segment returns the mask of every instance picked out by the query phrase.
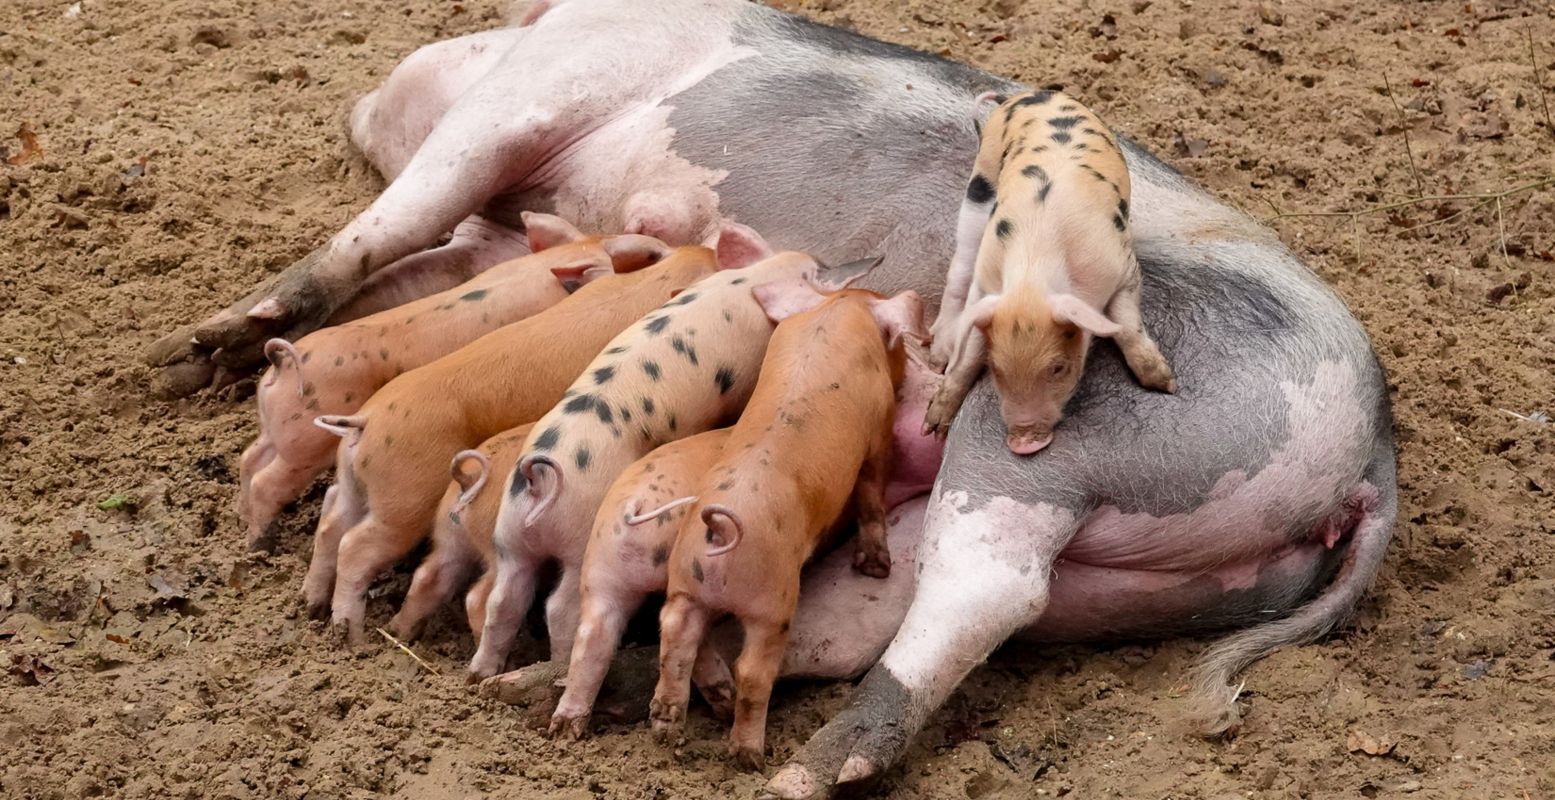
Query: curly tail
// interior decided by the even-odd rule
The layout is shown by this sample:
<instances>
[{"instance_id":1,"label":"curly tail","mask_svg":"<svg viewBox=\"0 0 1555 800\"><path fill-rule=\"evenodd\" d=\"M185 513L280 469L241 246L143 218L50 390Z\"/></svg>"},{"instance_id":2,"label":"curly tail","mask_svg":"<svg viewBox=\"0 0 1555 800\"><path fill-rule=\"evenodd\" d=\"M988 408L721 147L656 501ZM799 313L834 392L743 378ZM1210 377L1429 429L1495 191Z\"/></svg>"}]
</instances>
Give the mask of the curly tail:
<instances>
[{"instance_id":1,"label":"curly tail","mask_svg":"<svg viewBox=\"0 0 1555 800\"><path fill-rule=\"evenodd\" d=\"M720 504L711 504L703 508L701 515L703 521L709 528L709 547L703 554L710 557L724 554L735 548L743 537L743 526L731 508Z\"/></svg>"},{"instance_id":2,"label":"curly tail","mask_svg":"<svg viewBox=\"0 0 1555 800\"><path fill-rule=\"evenodd\" d=\"M346 416L342 415L323 415L315 418L314 424L320 428L345 439L348 445L355 445L364 430L367 420L365 415Z\"/></svg>"},{"instance_id":3,"label":"curly tail","mask_svg":"<svg viewBox=\"0 0 1555 800\"><path fill-rule=\"evenodd\" d=\"M698 496L686 496L668 502L657 508L641 513L637 512L637 504L635 500L626 508L625 522L629 525L634 526L639 525L654 519L661 515L681 506L696 502Z\"/></svg>"},{"instance_id":4,"label":"curly tail","mask_svg":"<svg viewBox=\"0 0 1555 800\"><path fill-rule=\"evenodd\" d=\"M467 449L453 455L450 466L451 477L462 489L451 511L456 514L462 513L479 493L487 482L490 471L490 463L488 457L479 450ZM467 472L463 468L466 461L474 461L477 467L473 473Z\"/></svg>"},{"instance_id":5,"label":"curly tail","mask_svg":"<svg viewBox=\"0 0 1555 800\"><path fill-rule=\"evenodd\" d=\"M302 360L300 354L292 343L282 338L271 338L263 345L263 353L266 360L275 368L267 385L274 384L279 378L282 362L281 355L288 355L297 372L297 389L299 397L304 397L302 370Z\"/></svg>"},{"instance_id":6,"label":"curly tail","mask_svg":"<svg viewBox=\"0 0 1555 800\"><path fill-rule=\"evenodd\" d=\"M562 471L555 461L549 456L541 454L530 454L522 458L516 468L525 481L532 499L532 505L525 517L524 526L532 526L551 505L563 487Z\"/></svg>"},{"instance_id":7,"label":"curly tail","mask_svg":"<svg viewBox=\"0 0 1555 800\"><path fill-rule=\"evenodd\" d=\"M1241 720L1235 703L1243 684L1232 682L1248 666L1279 648L1307 643L1322 637L1347 619L1372 583L1381 566L1394 531L1398 509L1398 492L1392 435L1384 435L1361 486L1354 492L1370 501L1353 532L1352 540L1336 577L1315 599L1280 620L1268 622L1232 635L1215 644L1190 671L1191 687L1186 722L1202 735L1214 737L1234 728Z\"/></svg>"}]
</instances>

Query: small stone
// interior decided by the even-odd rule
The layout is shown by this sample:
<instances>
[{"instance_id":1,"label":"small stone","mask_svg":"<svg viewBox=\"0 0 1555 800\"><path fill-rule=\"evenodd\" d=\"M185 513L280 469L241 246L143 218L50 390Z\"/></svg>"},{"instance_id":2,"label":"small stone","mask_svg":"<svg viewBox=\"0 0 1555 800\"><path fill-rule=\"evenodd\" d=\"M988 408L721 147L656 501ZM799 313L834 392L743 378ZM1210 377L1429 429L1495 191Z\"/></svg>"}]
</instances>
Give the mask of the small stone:
<instances>
[{"instance_id":1,"label":"small stone","mask_svg":"<svg viewBox=\"0 0 1555 800\"><path fill-rule=\"evenodd\" d=\"M1285 19L1283 13L1269 3L1260 4L1259 11L1260 20L1264 23L1273 26L1283 26Z\"/></svg>"},{"instance_id":2,"label":"small stone","mask_svg":"<svg viewBox=\"0 0 1555 800\"><path fill-rule=\"evenodd\" d=\"M1418 781L1410 780L1401 783L1394 787L1394 791L1405 793L1412 793L1418 791L1422 788L1422 784Z\"/></svg>"}]
</instances>

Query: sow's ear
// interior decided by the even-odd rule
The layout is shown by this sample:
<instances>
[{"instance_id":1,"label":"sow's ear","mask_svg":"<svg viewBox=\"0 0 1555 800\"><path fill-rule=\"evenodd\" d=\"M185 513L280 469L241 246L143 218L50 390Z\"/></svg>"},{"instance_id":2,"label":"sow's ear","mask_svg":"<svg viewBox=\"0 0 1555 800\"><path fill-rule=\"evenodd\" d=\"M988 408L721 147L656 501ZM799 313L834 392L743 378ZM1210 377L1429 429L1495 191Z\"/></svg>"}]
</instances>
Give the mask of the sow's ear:
<instances>
[{"instance_id":1,"label":"sow's ear","mask_svg":"<svg viewBox=\"0 0 1555 800\"><path fill-rule=\"evenodd\" d=\"M816 280L818 286L828 292L839 291L848 287L874 270L884 259L883 255L850 262L833 267L820 265Z\"/></svg>"},{"instance_id":2,"label":"sow's ear","mask_svg":"<svg viewBox=\"0 0 1555 800\"><path fill-rule=\"evenodd\" d=\"M744 267L773 255L773 251L763 237L752 228L729 220L722 220L718 230L704 241L703 245L715 251L719 269L734 269Z\"/></svg>"},{"instance_id":3,"label":"sow's ear","mask_svg":"<svg viewBox=\"0 0 1555 800\"><path fill-rule=\"evenodd\" d=\"M610 256L616 273L628 273L656 263L671 253L671 248L664 242L654 237L638 234L626 234L606 238L600 244Z\"/></svg>"},{"instance_id":4,"label":"sow's ear","mask_svg":"<svg viewBox=\"0 0 1555 800\"><path fill-rule=\"evenodd\" d=\"M570 223L554 215L536 212L523 212L521 216L528 238L531 252L537 253L549 248L583 239L585 235Z\"/></svg>"},{"instance_id":5,"label":"sow's ear","mask_svg":"<svg viewBox=\"0 0 1555 800\"><path fill-rule=\"evenodd\" d=\"M758 285L751 290L753 296L772 322L778 323L792 316L811 310L826 300L827 296L820 293L808 281L801 279L793 279Z\"/></svg>"},{"instance_id":6,"label":"sow's ear","mask_svg":"<svg viewBox=\"0 0 1555 800\"><path fill-rule=\"evenodd\" d=\"M1008 96L992 91L981 93L974 101L974 113L976 121L982 121L998 107L1008 100Z\"/></svg>"},{"instance_id":7,"label":"sow's ear","mask_svg":"<svg viewBox=\"0 0 1555 800\"><path fill-rule=\"evenodd\" d=\"M1060 323L1068 322L1077 326L1096 336L1110 338L1122 331L1120 326L1092 307L1073 295L1067 294L1059 294L1051 297L1049 301L1054 320Z\"/></svg>"},{"instance_id":8,"label":"sow's ear","mask_svg":"<svg viewBox=\"0 0 1555 800\"><path fill-rule=\"evenodd\" d=\"M893 350L900 344L904 337L910 337L920 342L928 337L923 322L923 305L920 297L916 292L908 290L888 299L877 300L871 303L870 310L885 337L888 350Z\"/></svg>"}]
</instances>

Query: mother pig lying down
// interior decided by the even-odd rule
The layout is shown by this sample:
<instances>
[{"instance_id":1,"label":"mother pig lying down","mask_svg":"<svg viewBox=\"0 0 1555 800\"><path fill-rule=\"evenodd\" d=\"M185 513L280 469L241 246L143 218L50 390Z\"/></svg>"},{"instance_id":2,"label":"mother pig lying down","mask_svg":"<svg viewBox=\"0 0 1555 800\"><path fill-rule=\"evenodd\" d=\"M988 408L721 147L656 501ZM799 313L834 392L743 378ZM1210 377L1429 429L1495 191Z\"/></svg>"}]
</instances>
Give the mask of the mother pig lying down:
<instances>
[{"instance_id":1,"label":"mother pig lying down","mask_svg":"<svg viewBox=\"0 0 1555 800\"><path fill-rule=\"evenodd\" d=\"M1175 397L1148 393L1128 377L1111 343L1096 344L1053 446L1022 460L1006 452L996 398L984 383L972 391L950 429L942 468L927 508L915 590L900 629L845 708L767 786L774 797L817 797L877 776L898 759L922 724L973 667L1010 635L1033 629L1077 636L1159 635L1212 628L1248 628L1206 652L1196 699L1205 701L1207 730L1234 723L1234 674L1269 650L1320 636L1346 617L1375 575L1393 529L1397 492L1387 385L1362 327L1333 293L1268 231L1212 198L1123 136L1118 136L1131 181L1131 224L1143 279L1142 317L1183 387ZM512 27L429 46L406 60L352 116L352 139L391 181L382 196L316 253L212 319L170 335L150 355L171 370L206 370L224 351L239 355L278 332L300 335L353 295L366 275L404 257L453 255L464 243L459 230L518 208L556 208L590 230L662 232L631 200L651 183L629 180L629 166L652 164L697 175L692 230L726 216L753 225L778 244L834 261L884 254L886 260L861 286L891 292L913 287L936 308L952 250L957 205L977 146L973 100L982 92L1016 93L1020 84L961 64L813 23L762 5L734 0L559 0L536 4ZM283 316L256 320L247 313L279 297ZM1108 588L1076 607L1069 585ZM449 453L432 469L443 482ZM449 247L426 251L453 231Z\"/></svg>"}]
</instances>

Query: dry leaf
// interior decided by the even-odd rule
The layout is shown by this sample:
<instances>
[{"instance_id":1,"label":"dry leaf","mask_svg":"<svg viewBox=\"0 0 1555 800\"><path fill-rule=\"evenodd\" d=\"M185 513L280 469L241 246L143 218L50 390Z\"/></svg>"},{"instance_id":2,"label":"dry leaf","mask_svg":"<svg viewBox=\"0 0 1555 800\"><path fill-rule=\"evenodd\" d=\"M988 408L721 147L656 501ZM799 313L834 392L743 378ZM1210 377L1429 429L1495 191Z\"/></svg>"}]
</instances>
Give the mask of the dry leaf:
<instances>
[{"instance_id":1,"label":"dry leaf","mask_svg":"<svg viewBox=\"0 0 1555 800\"><path fill-rule=\"evenodd\" d=\"M23 164L42 157L44 153L35 134L28 123L22 122L15 135L22 143L21 151L5 158L5 163L14 166Z\"/></svg>"},{"instance_id":2,"label":"dry leaf","mask_svg":"<svg viewBox=\"0 0 1555 800\"><path fill-rule=\"evenodd\" d=\"M1384 756L1390 754L1396 746L1396 742L1385 738L1380 740L1376 739L1365 733L1358 730L1352 730L1347 737L1347 752L1362 752L1374 756Z\"/></svg>"},{"instance_id":3,"label":"dry leaf","mask_svg":"<svg viewBox=\"0 0 1555 800\"><path fill-rule=\"evenodd\" d=\"M22 684L28 686L36 686L45 683L49 680L48 676L56 671L33 655L14 654L7 672L20 678Z\"/></svg>"}]
</instances>

